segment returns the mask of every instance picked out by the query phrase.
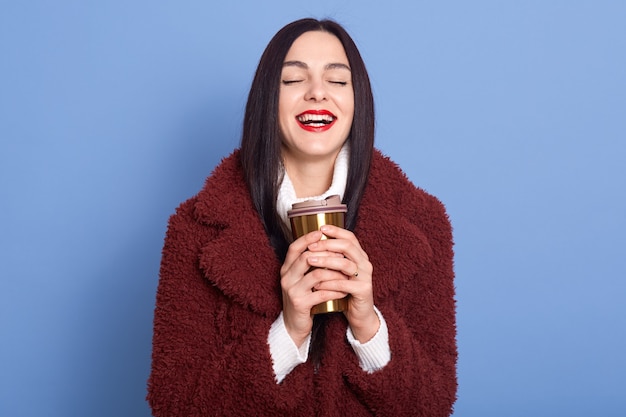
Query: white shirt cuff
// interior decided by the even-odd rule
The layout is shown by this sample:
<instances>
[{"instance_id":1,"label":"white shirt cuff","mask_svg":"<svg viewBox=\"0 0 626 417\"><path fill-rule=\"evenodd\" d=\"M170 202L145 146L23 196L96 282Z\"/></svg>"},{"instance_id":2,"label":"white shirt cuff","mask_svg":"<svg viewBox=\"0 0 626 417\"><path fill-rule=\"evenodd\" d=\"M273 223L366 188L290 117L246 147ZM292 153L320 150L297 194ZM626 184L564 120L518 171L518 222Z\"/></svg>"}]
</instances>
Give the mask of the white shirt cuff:
<instances>
[{"instance_id":1,"label":"white shirt cuff","mask_svg":"<svg viewBox=\"0 0 626 417\"><path fill-rule=\"evenodd\" d=\"M350 328L348 326L347 335L348 341L357 355L361 368L368 373L372 373L383 368L391 360L391 355L388 338L388 329L385 321L380 311L375 307L373 308L378 316L380 322L380 326L374 337L365 343L360 343L354 336Z\"/></svg>"},{"instance_id":2,"label":"white shirt cuff","mask_svg":"<svg viewBox=\"0 0 626 417\"><path fill-rule=\"evenodd\" d=\"M297 366L307 361L311 337L311 334L309 334L302 345L298 348L289 335L284 324L283 313L281 312L278 317L273 323L270 328L268 338L268 343L270 350L276 382L281 383L284 378Z\"/></svg>"}]
</instances>

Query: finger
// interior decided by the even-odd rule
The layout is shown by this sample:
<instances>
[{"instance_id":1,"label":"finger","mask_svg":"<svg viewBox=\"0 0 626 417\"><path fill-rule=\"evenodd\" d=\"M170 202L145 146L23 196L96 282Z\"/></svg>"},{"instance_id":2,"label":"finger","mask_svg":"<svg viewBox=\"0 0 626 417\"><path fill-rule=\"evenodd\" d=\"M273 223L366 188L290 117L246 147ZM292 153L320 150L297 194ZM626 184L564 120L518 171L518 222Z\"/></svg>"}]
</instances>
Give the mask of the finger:
<instances>
[{"instance_id":1,"label":"finger","mask_svg":"<svg viewBox=\"0 0 626 417\"><path fill-rule=\"evenodd\" d=\"M308 247L309 250L313 252L322 251L326 251L338 253L353 261L357 264L361 264L369 261L367 254L361 248L355 240L349 240L337 238L325 239L311 243Z\"/></svg>"},{"instance_id":2,"label":"finger","mask_svg":"<svg viewBox=\"0 0 626 417\"><path fill-rule=\"evenodd\" d=\"M325 251L309 251L302 254L306 256L306 260L308 265L312 267L325 267L320 263L324 258L329 258L333 259L340 260L346 259L344 255L341 253Z\"/></svg>"},{"instance_id":3,"label":"finger","mask_svg":"<svg viewBox=\"0 0 626 417\"><path fill-rule=\"evenodd\" d=\"M331 300L345 297L349 293L342 290L338 290L339 287L331 285L329 286L324 284L331 282L344 281L348 281L348 278L340 272L316 268L307 274L303 282L308 288L310 298L309 299L311 303L311 309L314 305Z\"/></svg>"},{"instance_id":4,"label":"finger","mask_svg":"<svg viewBox=\"0 0 626 417\"><path fill-rule=\"evenodd\" d=\"M285 260L283 265L289 268L292 263L304 252L308 249L308 246L318 241L322 238L322 233L319 231L313 231L302 236L290 244L286 255Z\"/></svg>"},{"instance_id":5,"label":"finger","mask_svg":"<svg viewBox=\"0 0 626 417\"><path fill-rule=\"evenodd\" d=\"M341 293L345 295L354 294L352 293L357 292L358 288L353 283L348 280L330 280L321 282L314 287L314 292L328 292Z\"/></svg>"},{"instance_id":6,"label":"finger","mask_svg":"<svg viewBox=\"0 0 626 417\"><path fill-rule=\"evenodd\" d=\"M347 293L333 289L333 287L324 287L324 283L330 281L347 280L347 277L336 271L315 269L307 274L284 294L288 297L290 303L298 312L309 312L314 305L330 300L345 297Z\"/></svg>"},{"instance_id":7,"label":"finger","mask_svg":"<svg viewBox=\"0 0 626 417\"><path fill-rule=\"evenodd\" d=\"M314 287L315 291L318 292L327 291L343 293L351 295L351 303L354 303L364 305L373 304L373 294L371 282L363 282L347 279L338 279L336 280L329 280L321 282Z\"/></svg>"},{"instance_id":8,"label":"finger","mask_svg":"<svg viewBox=\"0 0 626 417\"><path fill-rule=\"evenodd\" d=\"M337 271L327 269L313 268L305 274L301 279L292 286L292 293L298 296L307 295L312 291L316 290L320 283L332 280L346 280L349 278L342 273Z\"/></svg>"},{"instance_id":9,"label":"finger","mask_svg":"<svg viewBox=\"0 0 626 417\"><path fill-rule=\"evenodd\" d=\"M307 262L312 266L320 268L328 269L340 272L345 276L349 278L359 276L359 272L357 264L353 261L343 256L317 256L316 253L307 258Z\"/></svg>"},{"instance_id":10,"label":"finger","mask_svg":"<svg viewBox=\"0 0 626 417\"><path fill-rule=\"evenodd\" d=\"M326 236L330 238L340 239L344 239L348 240L352 242L360 249L361 249L360 243L352 231L339 227L330 224L321 226L320 231Z\"/></svg>"},{"instance_id":11,"label":"finger","mask_svg":"<svg viewBox=\"0 0 626 417\"><path fill-rule=\"evenodd\" d=\"M311 262L308 260L313 257L318 258L322 258L331 257L339 259L345 259L343 255L332 252L315 252L305 251L296 260L291 263L288 268L284 266L281 275L281 280L283 287L289 287L294 285L299 281L301 281L306 274L311 271L314 266L315 261Z\"/></svg>"},{"instance_id":12,"label":"finger","mask_svg":"<svg viewBox=\"0 0 626 417\"><path fill-rule=\"evenodd\" d=\"M321 289L313 292L311 298L312 303L309 311L315 306L321 303L324 303L328 301L341 299L349 295L347 292L336 291L334 290Z\"/></svg>"}]
</instances>

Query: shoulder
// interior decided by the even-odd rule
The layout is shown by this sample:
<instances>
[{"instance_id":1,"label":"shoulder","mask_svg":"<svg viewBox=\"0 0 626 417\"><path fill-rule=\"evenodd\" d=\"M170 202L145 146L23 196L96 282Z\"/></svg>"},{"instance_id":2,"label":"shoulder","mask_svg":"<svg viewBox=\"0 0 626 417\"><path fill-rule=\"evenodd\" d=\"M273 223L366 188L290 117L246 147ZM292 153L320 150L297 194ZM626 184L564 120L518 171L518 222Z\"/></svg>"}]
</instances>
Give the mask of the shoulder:
<instances>
[{"instance_id":1,"label":"shoulder","mask_svg":"<svg viewBox=\"0 0 626 417\"><path fill-rule=\"evenodd\" d=\"M240 161L238 149L223 158L206 179L202 188L199 192L179 205L171 220L176 219L183 221L209 224L220 227L220 223L231 220L232 216L242 207L248 208L251 204Z\"/></svg>"},{"instance_id":2,"label":"shoulder","mask_svg":"<svg viewBox=\"0 0 626 417\"><path fill-rule=\"evenodd\" d=\"M373 156L368 184L375 195L392 203L402 212L409 212L406 214L413 215L420 213L428 212L432 215L440 216L443 220L448 221L445 208L443 204L438 198L417 186L410 180L400 166L379 150L376 149Z\"/></svg>"},{"instance_id":3,"label":"shoulder","mask_svg":"<svg viewBox=\"0 0 626 417\"><path fill-rule=\"evenodd\" d=\"M374 212L378 219L386 219L385 225L397 225L396 233L402 235L411 231L415 234L423 236L431 248L438 252L440 248L447 253L453 244L452 225L444 205L438 198L412 183L401 168L388 157L376 150L373 158L368 185L363 198L359 216L363 217L364 223L378 223L374 217Z\"/></svg>"},{"instance_id":4,"label":"shoulder","mask_svg":"<svg viewBox=\"0 0 626 417\"><path fill-rule=\"evenodd\" d=\"M451 226L443 205L437 198L413 184L399 166L377 150L373 157L367 185L359 208L357 224L355 231L363 247L378 271L375 293L382 298L410 284L409 278L428 270L435 260L439 264L452 258L452 241Z\"/></svg>"},{"instance_id":5,"label":"shoulder","mask_svg":"<svg viewBox=\"0 0 626 417\"><path fill-rule=\"evenodd\" d=\"M201 191L198 193L197 198L201 200L208 198L214 198L214 196L226 195L230 194L233 188L238 189L245 186L245 181L241 163L239 149L233 151L230 155L222 159L207 178Z\"/></svg>"},{"instance_id":6,"label":"shoulder","mask_svg":"<svg viewBox=\"0 0 626 417\"><path fill-rule=\"evenodd\" d=\"M195 213L198 219L206 222L231 223L237 222L242 213L255 213L255 211L245 179L241 163L239 150L238 149L223 159L206 180L202 189L195 198Z\"/></svg>"}]
</instances>

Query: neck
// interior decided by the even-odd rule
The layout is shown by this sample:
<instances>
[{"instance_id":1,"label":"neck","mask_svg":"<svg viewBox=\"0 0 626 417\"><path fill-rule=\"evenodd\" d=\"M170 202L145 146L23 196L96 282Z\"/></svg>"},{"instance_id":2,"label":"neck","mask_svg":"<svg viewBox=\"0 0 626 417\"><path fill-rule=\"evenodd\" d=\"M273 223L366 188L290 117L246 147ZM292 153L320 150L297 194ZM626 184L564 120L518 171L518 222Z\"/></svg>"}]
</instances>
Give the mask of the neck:
<instances>
[{"instance_id":1,"label":"neck","mask_svg":"<svg viewBox=\"0 0 626 417\"><path fill-rule=\"evenodd\" d=\"M310 161L294 163L287 158L284 159L284 165L288 175L293 185L297 197L301 198L320 195L329 189L333 179L334 165L336 157L331 160L327 159L316 161Z\"/></svg>"}]
</instances>

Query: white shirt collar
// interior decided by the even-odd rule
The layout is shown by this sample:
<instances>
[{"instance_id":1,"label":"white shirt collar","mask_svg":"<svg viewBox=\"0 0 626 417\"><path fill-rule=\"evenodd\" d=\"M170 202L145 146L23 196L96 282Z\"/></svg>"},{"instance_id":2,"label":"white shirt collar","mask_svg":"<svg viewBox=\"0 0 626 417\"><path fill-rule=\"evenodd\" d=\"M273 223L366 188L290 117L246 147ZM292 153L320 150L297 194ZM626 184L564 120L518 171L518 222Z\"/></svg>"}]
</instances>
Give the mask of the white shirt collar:
<instances>
[{"instance_id":1,"label":"white shirt collar","mask_svg":"<svg viewBox=\"0 0 626 417\"><path fill-rule=\"evenodd\" d=\"M290 228L290 223L286 212L291 209L294 203L302 202L308 200L321 200L332 195L339 195L343 201L347 180L349 161L349 146L346 142L341 149L335 161L332 182L328 190L318 196L311 196L302 198L298 198L292 183L285 169L283 179L279 188L277 200L277 210L279 215L285 224Z\"/></svg>"}]
</instances>

